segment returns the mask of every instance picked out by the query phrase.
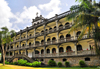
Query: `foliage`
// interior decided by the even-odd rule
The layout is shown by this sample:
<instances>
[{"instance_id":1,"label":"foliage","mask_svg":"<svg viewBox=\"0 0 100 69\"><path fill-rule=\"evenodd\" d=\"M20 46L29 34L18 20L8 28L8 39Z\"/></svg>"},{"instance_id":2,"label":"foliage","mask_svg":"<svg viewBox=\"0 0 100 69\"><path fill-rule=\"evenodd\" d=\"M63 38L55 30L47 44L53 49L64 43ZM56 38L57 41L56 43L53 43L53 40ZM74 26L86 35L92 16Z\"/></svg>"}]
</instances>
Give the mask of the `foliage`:
<instances>
[{"instance_id":1,"label":"foliage","mask_svg":"<svg viewBox=\"0 0 100 69\"><path fill-rule=\"evenodd\" d=\"M32 63L27 62L26 65L27 66L32 66Z\"/></svg>"},{"instance_id":2,"label":"foliage","mask_svg":"<svg viewBox=\"0 0 100 69\"><path fill-rule=\"evenodd\" d=\"M59 66L57 67L62 67L62 63L60 62L59 61L57 65Z\"/></svg>"},{"instance_id":3,"label":"foliage","mask_svg":"<svg viewBox=\"0 0 100 69\"><path fill-rule=\"evenodd\" d=\"M34 67L38 67L41 66L41 62L36 61L32 63L33 68Z\"/></svg>"},{"instance_id":4,"label":"foliage","mask_svg":"<svg viewBox=\"0 0 100 69\"><path fill-rule=\"evenodd\" d=\"M49 60L48 63L49 66L56 66L56 62L52 60Z\"/></svg>"},{"instance_id":5,"label":"foliage","mask_svg":"<svg viewBox=\"0 0 100 69\"><path fill-rule=\"evenodd\" d=\"M66 67L70 67L70 63L67 61L65 61L65 65Z\"/></svg>"},{"instance_id":6,"label":"foliage","mask_svg":"<svg viewBox=\"0 0 100 69\"><path fill-rule=\"evenodd\" d=\"M20 59L19 61L18 59L18 64L23 66L26 65L27 61L27 60Z\"/></svg>"},{"instance_id":7,"label":"foliage","mask_svg":"<svg viewBox=\"0 0 100 69\"><path fill-rule=\"evenodd\" d=\"M9 64L9 62L5 61L5 64Z\"/></svg>"},{"instance_id":8,"label":"foliage","mask_svg":"<svg viewBox=\"0 0 100 69\"><path fill-rule=\"evenodd\" d=\"M80 67L86 67L86 65L84 61L82 60L80 60L79 63Z\"/></svg>"},{"instance_id":9,"label":"foliage","mask_svg":"<svg viewBox=\"0 0 100 69\"><path fill-rule=\"evenodd\" d=\"M13 62L13 65L18 65L18 62Z\"/></svg>"}]
</instances>

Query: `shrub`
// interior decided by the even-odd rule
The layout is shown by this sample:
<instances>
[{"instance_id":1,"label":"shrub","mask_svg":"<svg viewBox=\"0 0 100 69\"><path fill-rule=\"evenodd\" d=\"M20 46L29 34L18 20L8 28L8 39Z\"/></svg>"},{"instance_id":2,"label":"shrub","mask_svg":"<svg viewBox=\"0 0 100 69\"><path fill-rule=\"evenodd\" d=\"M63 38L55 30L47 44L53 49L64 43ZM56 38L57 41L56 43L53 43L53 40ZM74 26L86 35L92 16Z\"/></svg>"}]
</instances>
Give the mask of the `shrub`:
<instances>
[{"instance_id":1,"label":"shrub","mask_svg":"<svg viewBox=\"0 0 100 69\"><path fill-rule=\"evenodd\" d=\"M70 63L67 61L65 61L65 65L66 67L70 67Z\"/></svg>"},{"instance_id":2,"label":"shrub","mask_svg":"<svg viewBox=\"0 0 100 69\"><path fill-rule=\"evenodd\" d=\"M41 66L41 62L36 61L32 63L33 68L34 67L38 67Z\"/></svg>"},{"instance_id":3,"label":"shrub","mask_svg":"<svg viewBox=\"0 0 100 69\"><path fill-rule=\"evenodd\" d=\"M32 63L27 62L26 65L27 66L32 66Z\"/></svg>"},{"instance_id":4,"label":"shrub","mask_svg":"<svg viewBox=\"0 0 100 69\"><path fill-rule=\"evenodd\" d=\"M9 64L9 62L5 61L5 64Z\"/></svg>"},{"instance_id":5,"label":"shrub","mask_svg":"<svg viewBox=\"0 0 100 69\"><path fill-rule=\"evenodd\" d=\"M52 60L49 60L48 65L51 66L56 66L56 62Z\"/></svg>"},{"instance_id":6,"label":"shrub","mask_svg":"<svg viewBox=\"0 0 100 69\"><path fill-rule=\"evenodd\" d=\"M57 65L59 66L57 67L62 67L62 63L60 62L59 61Z\"/></svg>"},{"instance_id":7,"label":"shrub","mask_svg":"<svg viewBox=\"0 0 100 69\"><path fill-rule=\"evenodd\" d=\"M82 60L80 60L79 63L80 67L86 67L86 65L84 61Z\"/></svg>"},{"instance_id":8,"label":"shrub","mask_svg":"<svg viewBox=\"0 0 100 69\"><path fill-rule=\"evenodd\" d=\"M27 60L20 59L19 61L18 59L18 64L23 66L26 65L27 61Z\"/></svg>"},{"instance_id":9,"label":"shrub","mask_svg":"<svg viewBox=\"0 0 100 69\"><path fill-rule=\"evenodd\" d=\"M18 62L13 62L14 65L18 65Z\"/></svg>"}]
</instances>

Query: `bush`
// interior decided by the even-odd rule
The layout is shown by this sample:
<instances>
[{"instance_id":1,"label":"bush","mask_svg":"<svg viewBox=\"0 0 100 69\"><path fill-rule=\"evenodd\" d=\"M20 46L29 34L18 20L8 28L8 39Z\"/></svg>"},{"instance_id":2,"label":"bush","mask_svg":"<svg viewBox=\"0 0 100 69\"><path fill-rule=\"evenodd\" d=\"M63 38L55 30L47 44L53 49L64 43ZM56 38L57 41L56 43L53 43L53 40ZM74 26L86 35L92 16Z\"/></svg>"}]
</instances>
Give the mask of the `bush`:
<instances>
[{"instance_id":1,"label":"bush","mask_svg":"<svg viewBox=\"0 0 100 69\"><path fill-rule=\"evenodd\" d=\"M33 68L34 67L38 67L41 66L41 62L36 61L32 63Z\"/></svg>"},{"instance_id":2,"label":"bush","mask_svg":"<svg viewBox=\"0 0 100 69\"><path fill-rule=\"evenodd\" d=\"M18 62L13 62L13 65L18 65Z\"/></svg>"},{"instance_id":3,"label":"bush","mask_svg":"<svg viewBox=\"0 0 100 69\"><path fill-rule=\"evenodd\" d=\"M59 61L57 65L59 66L57 67L62 67L62 63L60 62Z\"/></svg>"},{"instance_id":4,"label":"bush","mask_svg":"<svg viewBox=\"0 0 100 69\"><path fill-rule=\"evenodd\" d=\"M27 66L32 66L32 63L27 62L26 65Z\"/></svg>"},{"instance_id":5,"label":"bush","mask_svg":"<svg viewBox=\"0 0 100 69\"><path fill-rule=\"evenodd\" d=\"M27 61L27 60L20 59L19 61L18 59L18 64L24 66L26 65Z\"/></svg>"},{"instance_id":6,"label":"bush","mask_svg":"<svg viewBox=\"0 0 100 69\"><path fill-rule=\"evenodd\" d=\"M66 60L65 65L66 67L70 67L70 63L67 61Z\"/></svg>"},{"instance_id":7,"label":"bush","mask_svg":"<svg viewBox=\"0 0 100 69\"><path fill-rule=\"evenodd\" d=\"M80 60L79 63L80 67L86 67L86 65L84 61L82 60Z\"/></svg>"},{"instance_id":8,"label":"bush","mask_svg":"<svg viewBox=\"0 0 100 69\"><path fill-rule=\"evenodd\" d=\"M5 61L5 64L11 64L9 62Z\"/></svg>"},{"instance_id":9,"label":"bush","mask_svg":"<svg viewBox=\"0 0 100 69\"><path fill-rule=\"evenodd\" d=\"M52 60L49 60L48 65L51 66L56 66L56 62Z\"/></svg>"}]
</instances>

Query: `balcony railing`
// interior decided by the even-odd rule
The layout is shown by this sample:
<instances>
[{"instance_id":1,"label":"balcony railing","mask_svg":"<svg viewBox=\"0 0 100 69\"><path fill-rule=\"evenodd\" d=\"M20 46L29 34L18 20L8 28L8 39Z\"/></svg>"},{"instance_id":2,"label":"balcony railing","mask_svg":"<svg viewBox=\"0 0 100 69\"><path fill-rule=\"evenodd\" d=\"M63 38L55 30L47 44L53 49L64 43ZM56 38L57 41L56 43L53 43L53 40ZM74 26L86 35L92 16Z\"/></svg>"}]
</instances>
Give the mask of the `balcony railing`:
<instances>
[{"instance_id":1,"label":"balcony railing","mask_svg":"<svg viewBox=\"0 0 100 69\"><path fill-rule=\"evenodd\" d=\"M75 54L75 51L66 52L58 53L46 53L45 55L43 54L34 54L36 55L32 57L57 57L61 56L59 57L71 56L75 56L88 55L96 55L96 54L95 50L84 50L82 51L77 51L77 54Z\"/></svg>"}]
</instances>

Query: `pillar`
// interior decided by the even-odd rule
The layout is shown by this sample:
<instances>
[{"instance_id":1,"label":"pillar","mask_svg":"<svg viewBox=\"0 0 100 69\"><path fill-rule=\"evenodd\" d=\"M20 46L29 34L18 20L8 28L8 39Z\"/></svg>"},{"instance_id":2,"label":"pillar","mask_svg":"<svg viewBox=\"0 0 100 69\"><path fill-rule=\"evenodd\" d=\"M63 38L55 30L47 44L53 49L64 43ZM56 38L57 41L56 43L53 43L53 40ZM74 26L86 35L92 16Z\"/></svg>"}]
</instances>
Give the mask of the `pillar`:
<instances>
[{"instance_id":1,"label":"pillar","mask_svg":"<svg viewBox=\"0 0 100 69\"><path fill-rule=\"evenodd\" d=\"M44 27L44 43L45 45L45 40L46 36L45 31L45 24Z\"/></svg>"},{"instance_id":2,"label":"pillar","mask_svg":"<svg viewBox=\"0 0 100 69\"><path fill-rule=\"evenodd\" d=\"M57 32L57 44L59 41L59 32Z\"/></svg>"},{"instance_id":3,"label":"pillar","mask_svg":"<svg viewBox=\"0 0 100 69\"><path fill-rule=\"evenodd\" d=\"M27 45L27 41L29 40L26 40L26 47Z\"/></svg>"},{"instance_id":4,"label":"pillar","mask_svg":"<svg viewBox=\"0 0 100 69\"><path fill-rule=\"evenodd\" d=\"M60 47L59 43L57 46L57 51L59 57L59 45Z\"/></svg>"},{"instance_id":5,"label":"pillar","mask_svg":"<svg viewBox=\"0 0 100 69\"><path fill-rule=\"evenodd\" d=\"M46 55L46 46L44 46L44 58Z\"/></svg>"},{"instance_id":6,"label":"pillar","mask_svg":"<svg viewBox=\"0 0 100 69\"><path fill-rule=\"evenodd\" d=\"M21 54L21 51L19 49L19 54Z\"/></svg>"},{"instance_id":7,"label":"pillar","mask_svg":"<svg viewBox=\"0 0 100 69\"><path fill-rule=\"evenodd\" d=\"M34 49L33 55L35 58L35 47Z\"/></svg>"},{"instance_id":8,"label":"pillar","mask_svg":"<svg viewBox=\"0 0 100 69\"><path fill-rule=\"evenodd\" d=\"M26 54L28 57L28 52L26 48Z\"/></svg>"},{"instance_id":9,"label":"pillar","mask_svg":"<svg viewBox=\"0 0 100 69\"><path fill-rule=\"evenodd\" d=\"M21 42L19 42L19 46L21 49Z\"/></svg>"},{"instance_id":10,"label":"pillar","mask_svg":"<svg viewBox=\"0 0 100 69\"><path fill-rule=\"evenodd\" d=\"M77 42L74 43L75 47L75 55L77 55Z\"/></svg>"}]
</instances>

